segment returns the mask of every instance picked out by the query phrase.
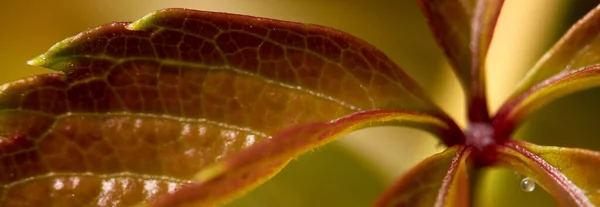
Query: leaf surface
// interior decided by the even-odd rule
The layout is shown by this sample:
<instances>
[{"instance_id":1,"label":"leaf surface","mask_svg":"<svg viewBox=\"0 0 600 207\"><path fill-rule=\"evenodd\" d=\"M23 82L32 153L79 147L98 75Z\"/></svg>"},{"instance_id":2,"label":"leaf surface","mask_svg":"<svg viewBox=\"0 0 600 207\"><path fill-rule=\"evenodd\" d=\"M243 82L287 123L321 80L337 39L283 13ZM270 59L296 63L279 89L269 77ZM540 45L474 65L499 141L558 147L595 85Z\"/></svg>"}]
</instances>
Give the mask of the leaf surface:
<instances>
[{"instance_id":1,"label":"leaf surface","mask_svg":"<svg viewBox=\"0 0 600 207\"><path fill-rule=\"evenodd\" d=\"M493 123L496 130L495 136L500 140L507 139L526 118L536 110L557 99L576 92L591 88L600 86L600 65L593 65L577 70L571 70L565 71L534 86L520 95L509 99L503 104L493 119Z\"/></svg>"},{"instance_id":2,"label":"leaf surface","mask_svg":"<svg viewBox=\"0 0 600 207\"><path fill-rule=\"evenodd\" d=\"M510 140L503 146L499 147L499 164L513 169L524 175L533 179L541 186L551 194L561 206L591 206L600 205L600 179L597 174L600 163L600 153L588 150L558 147L548 147L535 145L522 141Z\"/></svg>"},{"instance_id":3,"label":"leaf surface","mask_svg":"<svg viewBox=\"0 0 600 207\"><path fill-rule=\"evenodd\" d=\"M455 146L449 148L442 152L426 159L405 174L388 189L374 206L381 207L404 206L415 206L458 207L469 206L470 198L466 161L470 150L463 146Z\"/></svg>"},{"instance_id":4,"label":"leaf surface","mask_svg":"<svg viewBox=\"0 0 600 207\"><path fill-rule=\"evenodd\" d=\"M56 44L46 53L29 63L64 72L36 76L0 86L0 182L2 192L1 205L18 206L83 206L128 206L152 199L160 195L176 192L182 185L190 185L195 181L222 174L218 167L205 169L218 163L236 163L241 152L270 138L278 132L299 124L325 122L363 110L382 108L407 110L430 118L448 127L443 131L431 131L437 133L458 133L456 125L427 98L413 81L383 54L370 45L351 36L325 27L236 15L179 9L168 9L153 13L134 23L115 23L90 30ZM299 153L281 148L283 154L276 159L251 157L260 161L256 166L270 166L227 175L247 178L253 182L228 183L222 188L246 189L263 181L283 167L291 157ZM314 146L302 145L303 151ZM458 140L444 140L450 144Z\"/></svg>"},{"instance_id":5,"label":"leaf surface","mask_svg":"<svg viewBox=\"0 0 600 207\"><path fill-rule=\"evenodd\" d=\"M420 0L419 2L431 28L439 44L443 49L466 92L470 121L485 121L489 118L485 94L485 61L500 11L504 2L503 0Z\"/></svg>"},{"instance_id":6,"label":"leaf surface","mask_svg":"<svg viewBox=\"0 0 600 207\"><path fill-rule=\"evenodd\" d=\"M550 50L546 52L538 62L534 66L523 81L521 82L513 96L518 96L527 91L532 87L564 71L577 70L600 62L600 4L571 27Z\"/></svg>"}]
</instances>

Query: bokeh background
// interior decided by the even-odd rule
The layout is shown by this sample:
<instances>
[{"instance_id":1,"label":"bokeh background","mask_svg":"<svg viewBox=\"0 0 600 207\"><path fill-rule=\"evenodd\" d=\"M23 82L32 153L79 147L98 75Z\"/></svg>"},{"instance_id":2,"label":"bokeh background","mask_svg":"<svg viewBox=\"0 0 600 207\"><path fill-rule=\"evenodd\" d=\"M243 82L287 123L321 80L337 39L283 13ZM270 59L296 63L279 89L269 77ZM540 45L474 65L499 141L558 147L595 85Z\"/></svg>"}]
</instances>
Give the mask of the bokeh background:
<instances>
[{"instance_id":1,"label":"bokeh background","mask_svg":"<svg viewBox=\"0 0 600 207\"><path fill-rule=\"evenodd\" d=\"M463 126L465 122L463 94L440 50L435 43L415 0L172 0L168 1L152 0L137 0L123 1L115 0L93 1L59 0L52 1L4 0L0 6L0 82L4 83L35 74L51 72L44 69L26 65L26 61L42 53L56 42L90 28L115 21L133 21L152 11L164 8L177 7L251 15L330 26L361 38L381 49L423 86L436 102ZM330 145L303 156L294 161L272 180L228 206L369 206L383 190L401 174L424 158L444 149L433 136L416 130L398 127L383 127L355 132ZM597 4L596 0L531 0L525 1L507 0L499 22L497 32L490 52L488 78L491 110L495 110L512 91L531 66L564 32L574 22ZM600 130L597 119L600 115L600 89L593 89L558 100L534 114L514 137L539 144L589 148L600 150ZM530 193L521 191L519 185L521 177L510 170L485 170L477 189L476 206L553 206L552 198L539 188Z\"/></svg>"}]
</instances>

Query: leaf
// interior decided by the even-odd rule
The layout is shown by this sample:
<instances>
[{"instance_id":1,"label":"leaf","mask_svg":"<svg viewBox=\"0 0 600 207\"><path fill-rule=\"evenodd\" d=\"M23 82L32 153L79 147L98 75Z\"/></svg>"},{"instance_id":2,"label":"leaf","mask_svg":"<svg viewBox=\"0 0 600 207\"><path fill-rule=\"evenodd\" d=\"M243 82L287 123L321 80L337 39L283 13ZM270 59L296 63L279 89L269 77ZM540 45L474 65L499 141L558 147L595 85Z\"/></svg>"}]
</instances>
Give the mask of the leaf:
<instances>
[{"instance_id":1,"label":"leaf","mask_svg":"<svg viewBox=\"0 0 600 207\"><path fill-rule=\"evenodd\" d=\"M600 166L600 153L588 150L557 147L547 147L534 145L523 141L509 140L503 146L499 146L499 164L513 169L526 176L530 177L551 194L561 206L592 206L600 204L600 179L597 175L598 164Z\"/></svg>"},{"instance_id":2,"label":"leaf","mask_svg":"<svg viewBox=\"0 0 600 207\"><path fill-rule=\"evenodd\" d=\"M191 184L197 174L210 175L219 171L203 170L216 163L231 163L237 153L262 142L278 132L299 124L328 121L362 110L382 108L406 110L429 117L447 125L449 130L440 133L460 134L455 124L425 96L413 81L382 53L366 43L344 33L323 27L253 17L178 9L168 9L153 13L134 23L115 23L90 30L56 44L48 52L28 63L65 72L36 76L0 86L0 180L3 196L0 205L19 206L58 206L104 205L129 206L176 190L182 185ZM282 158L271 163L275 167L253 172L254 179L266 179L288 162ZM459 136L445 136L447 143L459 142Z\"/></svg>"},{"instance_id":3,"label":"leaf","mask_svg":"<svg viewBox=\"0 0 600 207\"><path fill-rule=\"evenodd\" d=\"M402 111L374 110L376 111L359 112L340 119L329 122L314 123L300 126L282 132L237 154L224 162L218 163L209 167L195 176L196 183L185 186L177 191L173 192L171 196L166 196L154 203L155 206L208 205L223 202L237 192L241 192L238 186L257 184L263 181L259 179L266 174L275 172L292 158L330 142L343 135L362 128L385 125L406 125L431 130L432 132L446 130L449 126L434 117Z\"/></svg>"},{"instance_id":4,"label":"leaf","mask_svg":"<svg viewBox=\"0 0 600 207\"><path fill-rule=\"evenodd\" d=\"M500 139L507 139L518 126L531 114L538 109L557 99L576 92L591 88L600 86L600 65L595 65L576 70L571 70L563 72L540 83L532 87L518 96L509 98L500 108L493 120L494 128L497 130L495 136Z\"/></svg>"},{"instance_id":5,"label":"leaf","mask_svg":"<svg viewBox=\"0 0 600 207\"><path fill-rule=\"evenodd\" d=\"M469 189L466 160L471 150L464 146L453 146L438 154L431 156L406 173L387 190L377 202L375 206L379 207L390 206L434 206L439 207L462 206L469 206Z\"/></svg>"},{"instance_id":6,"label":"leaf","mask_svg":"<svg viewBox=\"0 0 600 207\"><path fill-rule=\"evenodd\" d=\"M439 44L443 49L466 92L470 122L485 121L489 119L485 93L485 61L488 49L491 42L498 17L504 1L502 0L456 0L452 1L440 0L420 0L419 2L431 28Z\"/></svg>"},{"instance_id":7,"label":"leaf","mask_svg":"<svg viewBox=\"0 0 600 207\"><path fill-rule=\"evenodd\" d=\"M527 91L533 86L542 82L562 72L572 70L577 70L600 62L600 31L600 4L571 27L549 51L538 61L520 84L512 97L518 96Z\"/></svg>"}]
</instances>

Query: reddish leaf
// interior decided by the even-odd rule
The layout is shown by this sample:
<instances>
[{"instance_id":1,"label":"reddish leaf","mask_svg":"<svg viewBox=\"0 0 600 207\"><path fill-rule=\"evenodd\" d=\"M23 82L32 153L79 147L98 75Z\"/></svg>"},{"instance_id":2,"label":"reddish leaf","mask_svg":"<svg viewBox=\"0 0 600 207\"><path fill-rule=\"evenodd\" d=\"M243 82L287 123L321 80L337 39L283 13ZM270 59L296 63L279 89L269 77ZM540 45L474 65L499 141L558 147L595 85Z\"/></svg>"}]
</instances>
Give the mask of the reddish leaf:
<instances>
[{"instance_id":1,"label":"reddish leaf","mask_svg":"<svg viewBox=\"0 0 600 207\"><path fill-rule=\"evenodd\" d=\"M488 49L491 42L497 20L504 1L502 0L455 0L451 1L443 0L420 0L420 5L439 44L442 47L466 91L469 113L469 119L474 122L485 121L489 119L485 94L485 61Z\"/></svg>"},{"instance_id":2,"label":"reddish leaf","mask_svg":"<svg viewBox=\"0 0 600 207\"><path fill-rule=\"evenodd\" d=\"M401 177L394 185L387 190L375 205L379 207L390 206L425 206L448 207L469 206L470 197L466 161L470 153L470 149L464 146L455 146L449 148L442 152L426 159Z\"/></svg>"},{"instance_id":3,"label":"reddish leaf","mask_svg":"<svg viewBox=\"0 0 600 207\"><path fill-rule=\"evenodd\" d=\"M576 70L566 71L532 87L527 91L518 96L511 98L504 103L495 116L493 122L496 132L495 136L500 139L507 139L514 130L518 126L533 112L550 102L563 96L577 92L582 90L600 86L600 65L596 65Z\"/></svg>"},{"instance_id":4,"label":"reddish leaf","mask_svg":"<svg viewBox=\"0 0 600 207\"><path fill-rule=\"evenodd\" d=\"M220 176L221 171L202 171L208 166L227 160L224 164L235 162L237 153L266 139L277 132L299 124L328 121L362 110L382 108L407 110L448 126L443 131L446 143L459 143L458 129L452 121L423 95L414 82L383 54L368 44L344 33L323 27L244 16L177 9L169 9L153 13L134 23L115 23L93 29L59 43L29 63L62 71L67 74L40 75L0 86L0 182L5 196L0 205L19 206L58 206L104 205L129 206L175 190L179 186L208 175ZM268 178L290 158L282 155L275 160L265 156L260 165L276 166L262 171L243 171L251 174L222 174L257 180ZM259 182L244 182L237 186L232 184L220 187L242 189ZM298 155L284 150L286 156ZM312 147L303 145L304 150Z\"/></svg>"},{"instance_id":5,"label":"reddish leaf","mask_svg":"<svg viewBox=\"0 0 600 207\"><path fill-rule=\"evenodd\" d=\"M499 164L510 167L522 174L531 178L537 182L554 197L561 206L589 206L600 205L600 179L597 174L600 163L600 153L588 150L557 147L550 147L538 146L522 141L510 140L503 146L499 146Z\"/></svg>"},{"instance_id":6,"label":"reddish leaf","mask_svg":"<svg viewBox=\"0 0 600 207\"><path fill-rule=\"evenodd\" d=\"M556 44L539 60L519 86L512 97L518 96L527 91L533 86L542 82L564 71L575 70L595 64L600 63L600 32L600 5L595 8L570 28Z\"/></svg>"}]
</instances>

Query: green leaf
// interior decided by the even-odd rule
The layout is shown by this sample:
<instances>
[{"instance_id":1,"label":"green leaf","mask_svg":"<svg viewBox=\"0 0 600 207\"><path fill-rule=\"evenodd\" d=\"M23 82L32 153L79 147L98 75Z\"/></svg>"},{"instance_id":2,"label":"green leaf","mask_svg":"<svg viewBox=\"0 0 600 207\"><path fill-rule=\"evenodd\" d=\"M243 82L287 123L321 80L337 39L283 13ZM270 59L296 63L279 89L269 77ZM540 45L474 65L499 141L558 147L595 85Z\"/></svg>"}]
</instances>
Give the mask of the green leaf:
<instances>
[{"instance_id":1,"label":"green leaf","mask_svg":"<svg viewBox=\"0 0 600 207\"><path fill-rule=\"evenodd\" d=\"M526 118L536 110L557 99L576 92L587 89L600 86L600 65L595 65L576 70L572 70L563 72L539 84L532 87L518 96L509 98L501 107L494 118L493 123L496 130L496 136L500 139L507 139Z\"/></svg>"},{"instance_id":2,"label":"green leaf","mask_svg":"<svg viewBox=\"0 0 600 207\"><path fill-rule=\"evenodd\" d=\"M0 86L0 179L3 195L0 205L19 206L56 206L106 205L127 206L150 200L167 193L195 191L178 190L182 185L196 186L219 182L215 178L226 176L248 179L237 183L225 182L220 191L211 191L222 199L258 184L274 174L292 158L301 152L326 143L322 140L301 140L290 133L289 141L304 141L290 150L269 148L268 146L280 146L285 137L268 139L274 135L293 126L316 122L323 124L361 110L376 109L395 109L389 114L406 113L438 135L446 135L445 143L457 143L460 138L457 126L422 93L418 86L388 58L372 46L347 34L325 27L236 15L177 9L168 9L153 13L134 23L115 23L89 30L59 43L30 63L64 72L36 76ZM279 153L275 158L264 156L266 152ZM226 170L241 168L245 170L230 173ZM378 119L376 112L366 119ZM265 152L255 152L259 148L271 149ZM336 131L342 128L326 129Z\"/></svg>"},{"instance_id":3,"label":"green leaf","mask_svg":"<svg viewBox=\"0 0 600 207\"><path fill-rule=\"evenodd\" d=\"M523 141L509 140L502 146L498 147L499 154L498 159L500 165L506 166L517 171L522 174L531 178L551 194L561 206L591 206L600 205L600 179L597 174L600 163L600 153L593 151L582 149L538 146Z\"/></svg>"},{"instance_id":4,"label":"green leaf","mask_svg":"<svg viewBox=\"0 0 600 207\"><path fill-rule=\"evenodd\" d=\"M518 96L528 90L533 86L538 84L562 72L572 70L577 70L600 62L600 32L600 6L598 6L591 11L571 27L560 39L535 65L518 87L513 97Z\"/></svg>"},{"instance_id":5,"label":"green leaf","mask_svg":"<svg viewBox=\"0 0 600 207\"><path fill-rule=\"evenodd\" d=\"M467 101L470 121L485 121L489 119L485 93L486 89L485 80L485 61L500 11L504 2L503 0L455 0L451 1L443 0L420 0L419 2L431 28L439 44L443 49L466 92Z\"/></svg>"},{"instance_id":6,"label":"green leaf","mask_svg":"<svg viewBox=\"0 0 600 207\"><path fill-rule=\"evenodd\" d=\"M471 150L464 146L455 146L449 148L442 152L428 158L406 173L387 190L377 202L375 206L379 207L396 206L420 206L424 207L429 206L446 207L469 206L470 197L466 160Z\"/></svg>"}]
</instances>

